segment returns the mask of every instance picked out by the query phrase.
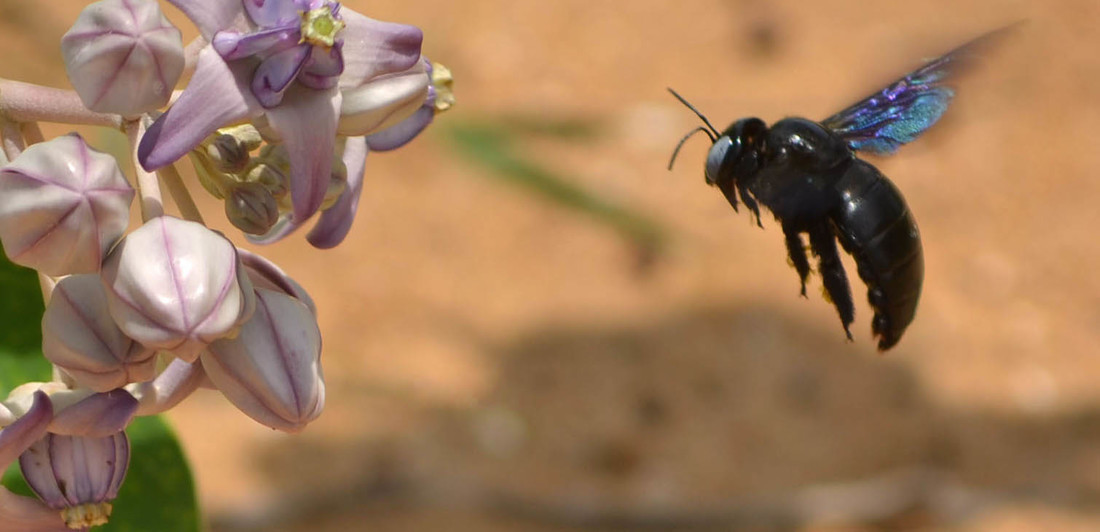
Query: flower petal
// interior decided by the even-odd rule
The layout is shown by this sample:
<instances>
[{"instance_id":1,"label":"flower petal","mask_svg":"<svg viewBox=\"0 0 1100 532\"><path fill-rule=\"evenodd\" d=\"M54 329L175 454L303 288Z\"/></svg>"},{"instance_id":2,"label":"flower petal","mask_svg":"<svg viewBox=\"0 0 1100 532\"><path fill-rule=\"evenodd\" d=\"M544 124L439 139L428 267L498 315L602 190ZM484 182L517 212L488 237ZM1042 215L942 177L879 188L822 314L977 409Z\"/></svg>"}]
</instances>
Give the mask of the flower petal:
<instances>
[{"instance_id":1,"label":"flower petal","mask_svg":"<svg viewBox=\"0 0 1100 532\"><path fill-rule=\"evenodd\" d=\"M244 7L252 21L257 25L263 27L270 27L278 25L284 25L299 19L299 7L296 2L281 0L243 0Z\"/></svg>"},{"instance_id":2,"label":"flower petal","mask_svg":"<svg viewBox=\"0 0 1100 532\"><path fill-rule=\"evenodd\" d=\"M318 46L314 48L298 79L302 84L315 89L326 89L338 85L339 77L344 69L342 43L338 43L327 52Z\"/></svg>"},{"instance_id":3,"label":"flower petal","mask_svg":"<svg viewBox=\"0 0 1100 532\"><path fill-rule=\"evenodd\" d=\"M201 51L194 75L177 102L155 121L142 138L138 150L139 161L144 168L151 171L171 163L182 157L219 128L245 119L260 107L248 93L249 79L248 74L228 65L211 46Z\"/></svg>"},{"instance_id":4,"label":"flower petal","mask_svg":"<svg viewBox=\"0 0 1100 532\"><path fill-rule=\"evenodd\" d=\"M4 470L35 442L44 436L53 417L53 411L52 402L44 392L36 391L33 397L33 403L29 410L13 423L0 430L0 471Z\"/></svg>"},{"instance_id":5,"label":"flower petal","mask_svg":"<svg viewBox=\"0 0 1100 532\"><path fill-rule=\"evenodd\" d=\"M321 249L328 249L340 244L349 232L356 213L363 184L365 162L368 152L367 144L362 137L347 138L343 155L343 160L347 169L347 186L335 204L321 214L318 222L307 235L307 240L314 246Z\"/></svg>"},{"instance_id":6,"label":"flower petal","mask_svg":"<svg viewBox=\"0 0 1100 532\"><path fill-rule=\"evenodd\" d=\"M299 26L286 26L273 28L251 33L244 33L232 31L220 31L214 35L210 45L227 61L241 59L261 52L272 51L270 52L280 51L296 45L301 38Z\"/></svg>"},{"instance_id":7,"label":"flower petal","mask_svg":"<svg viewBox=\"0 0 1100 532\"><path fill-rule=\"evenodd\" d=\"M311 54L312 47L308 45L300 45L276 53L263 60L256 70L251 83L251 89L253 94L265 108L271 108L280 104L283 98L283 94L291 82L296 78Z\"/></svg>"},{"instance_id":8,"label":"flower petal","mask_svg":"<svg viewBox=\"0 0 1100 532\"><path fill-rule=\"evenodd\" d=\"M281 292L297 299L306 305L315 316L317 313L316 305L306 290L269 259L244 249L238 249L242 262L254 287Z\"/></svg>"},{"instance_id":9,"label":"flower petal","mask_svg":"<svg viewBox=\"0 0 1100 532\"><path fill-rule=\"evenodd\" d=\"M343 89L340 116L337 132L341 135L350 137L368 135L397 124L409 117L424 105L430 95L430 79L424 62L419 62L413 67L399 73L393 73L378 77L353 89Z\"/></svg>"},{"instance_id":10,"label":"flower petal","mask_svg":"<svg viewBox=\"0 0 1100 532\"><path fill-rule=\"evenodd\" d=\"M198 28L205 40L210 41L213 35L218 31L233 28L244 30L248 28L242 3L230 0L167 0L185 14Z\"/></svg>"},{"instance_id":11,"label":"flower petal","mask_svg":"<svg viewBox=\"0 0 1100 532\"><path fill-rule=\"evenodd\" d=\"M331 176L337 117L341 102L341 95L336 89L318 91L303 87L291 86L285 95L282 105L267 110L267 118L272 128L279 133L290 159L290 190L293 207L293 220L303 221L317 211L323 201Z\"/></svg>"},{"instance_id":12,"label":"flower petal","mask_svg":"<svg viewBox=\"0 0 1100 532\"><path fill-rule=\"evenodd\" d=\"M55 416L49 426L49 432L57 434L98 438L105 437L123 430L133 418L138 407L138 401L122 388L107 392L94 394L68 407L58 408Z\"/></svg>"},{"instance_id":13,"label":"flower petal","mask_svg":"<svg viewBox=\"0 0 1100 532\"><path fill-rule=\"evenodd\" d=\"M429 105L424 105L411 116L401 122L366 137L367 144L372 151L387 151L399 148L408 143L427 127L433 121L435 114L435 108Z\"/></svg>"},{"instance_id":14,"label":"flower petal","mask_svg":"<svg viewBox=\"0 0 1100 532\"><path fill-rule=\"evenodd\" d=\"M353 88L379 75L407 70L416 64L419 59L423 37L422 31L415 26L377 21L357 13L349 9L343 9L341 13L346 24L343 34L345 70L340 79L340 88Z\"/></svg>"}]
</instances>

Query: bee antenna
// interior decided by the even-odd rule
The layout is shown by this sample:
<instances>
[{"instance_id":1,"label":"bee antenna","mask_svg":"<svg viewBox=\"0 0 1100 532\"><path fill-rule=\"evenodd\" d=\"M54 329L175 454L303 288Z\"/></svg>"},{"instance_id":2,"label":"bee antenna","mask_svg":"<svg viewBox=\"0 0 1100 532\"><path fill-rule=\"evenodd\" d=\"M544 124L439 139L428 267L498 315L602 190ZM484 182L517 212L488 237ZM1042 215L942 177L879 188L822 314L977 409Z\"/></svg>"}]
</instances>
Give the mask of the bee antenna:
<instances>
[{"instance_id":1,"label":"bee antenna","mask_svg":"<svg viewBox=\"0 0 1100 532\"><path fill-rule=\"evenodd\" d=\"M711 138L712 142L721 136L719 132L704 115L684 98L674 90L671 88L666 89L683 104L696 114L704 123L708 129L708 134Z\"/></svg>"},{"instance_id":2,"label":"bee antenna","mask_svg":"<svg viewBox=\"0 0 1100 532\"><path fill-rule=\"evenodd\" d=\"M686 141L695 134L701 131L707 134L712 139L712 143L716 140L710 130L703 126L699 126L686 134L678 143L673 153L668 166L668 170L672 170L674 162L680 150Z\"/></svg>"}]
</instances>

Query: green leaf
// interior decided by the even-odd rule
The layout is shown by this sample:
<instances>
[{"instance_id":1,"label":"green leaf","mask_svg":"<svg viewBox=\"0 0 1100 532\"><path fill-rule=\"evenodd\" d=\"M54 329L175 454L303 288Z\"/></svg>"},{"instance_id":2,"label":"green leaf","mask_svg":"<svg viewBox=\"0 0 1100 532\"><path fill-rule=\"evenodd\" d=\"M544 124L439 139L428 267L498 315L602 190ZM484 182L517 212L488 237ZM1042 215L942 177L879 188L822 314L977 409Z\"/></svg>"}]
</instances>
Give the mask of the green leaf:
<instances>
[{"instance_id":1,"label":"green leaf","mask_svg":"<svg viewBox=\"0 0 1100 532\"><path fill-rule=\"evenodd\" d=\"M37 275L34 271L11 263L4 254L0 252L0 399L6 398L11 389L25 382L49 380L51 372L50 365L41 354L41 319L44 308Z\"/></svg>"},{"instance_id":2,"label":"green leaf","mask_svg":"<svg viewBox=\"0 0 1100 532\"><path fill-rule=\"evenodd\" d=\"M198 504L189 466L177 439L170 427L159 416L139 418L128 427L127 432L131 440L131 464L118 498L115 502L111 522L100 530L104 532L143 532L156 530L162 532L196 532L200 529Z\"/></svg>"},{"instance_id":3,"label":"green leaf","mask_svg":"<svg viewBox=\"0 0 1100 532\"><path fill-rule=\"evenodd\" d=\"M131 463L118 497L113 504L113 511L109 524L94 530L98 532L196 532L200 530L198 505L189 467L173 432L159 416L136 419L127 430L131 443ZM33 496L15 463L5 472L2 483L14 493Z\"/></svg>"}]
</instances>

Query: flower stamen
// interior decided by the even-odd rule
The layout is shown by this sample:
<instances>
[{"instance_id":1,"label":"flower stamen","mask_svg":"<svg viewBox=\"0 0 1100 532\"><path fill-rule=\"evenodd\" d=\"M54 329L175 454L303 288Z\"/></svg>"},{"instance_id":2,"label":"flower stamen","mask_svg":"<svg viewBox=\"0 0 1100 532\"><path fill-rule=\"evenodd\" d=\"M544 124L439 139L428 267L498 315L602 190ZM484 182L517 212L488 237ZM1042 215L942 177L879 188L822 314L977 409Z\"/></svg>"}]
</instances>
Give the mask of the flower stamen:
<instances>
[{"instance_id":1,"label":"flower stamen","mask_svg":"<svg viewBox=\"0 0 1100 532\"><path fill-rule=\"evenodd\" d=\"M332 3L313 10L301 12L301 38L300 42L322 47L327 51L331 49L335 44L340 32L347 26L338 16L339 3Z\"/></svg>"}]
</instances>

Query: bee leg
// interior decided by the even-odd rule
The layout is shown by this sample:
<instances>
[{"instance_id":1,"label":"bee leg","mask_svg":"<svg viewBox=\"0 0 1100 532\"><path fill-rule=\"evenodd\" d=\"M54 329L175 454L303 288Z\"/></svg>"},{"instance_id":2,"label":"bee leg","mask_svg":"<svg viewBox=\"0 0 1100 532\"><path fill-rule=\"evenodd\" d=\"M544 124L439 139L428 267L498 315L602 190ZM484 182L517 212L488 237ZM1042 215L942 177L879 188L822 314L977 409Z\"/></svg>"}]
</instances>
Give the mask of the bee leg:
<instances>
[{"instance_id":1,"label":"bee leg","mask_svg":"<svg viewBox=\"0 0 1100 532\"><path fill-rule=\"evenodd\" d=\"M806 282L810 271L810 267L804 243L799 232L789 224L783 224L783 230L786 237L786 243L788 255L792 265L796 270L799 275L801 283L801 296L806 298Z\"/></svg>"},{"instance_id":2,"label":"bee leg","mask_svg":"<svg viewBox=\"0 0 1100 532\"><path fill-rule=\"evenodd\" d=\"M810 239L811 248L819 260L819 269L827 295L836 309L844 327L848 339L853 340L849 328L854 319L854 306L847 277L839 255L834 234L830 226L826 223L810 226L808 231Z\"/></svg>"},{"instance_id":3,"label":"bee leg","mask_svg":"<svg viewBox=\"0 0 1100 532\"><path fill-rule=\"evenodd\" d=\"M723 182L719 182L717 185L732 207L735 212L739 212L738 207L738 203L736 193L733 184L727 180Z\"/></svg>"},{"instance_id":4,"label":"bee leg","mask_svg":"<svg viewBox=\"0 0 1100 532\"><path fill-rule=\"evenodd\" d=\"M754 198L750 194L747 187L744 183L744 179L737 182L737 189L741 197L741 199L754 216L758 227L762 228L760 213L758 205Z\"/></svg>"}]
</instances>

